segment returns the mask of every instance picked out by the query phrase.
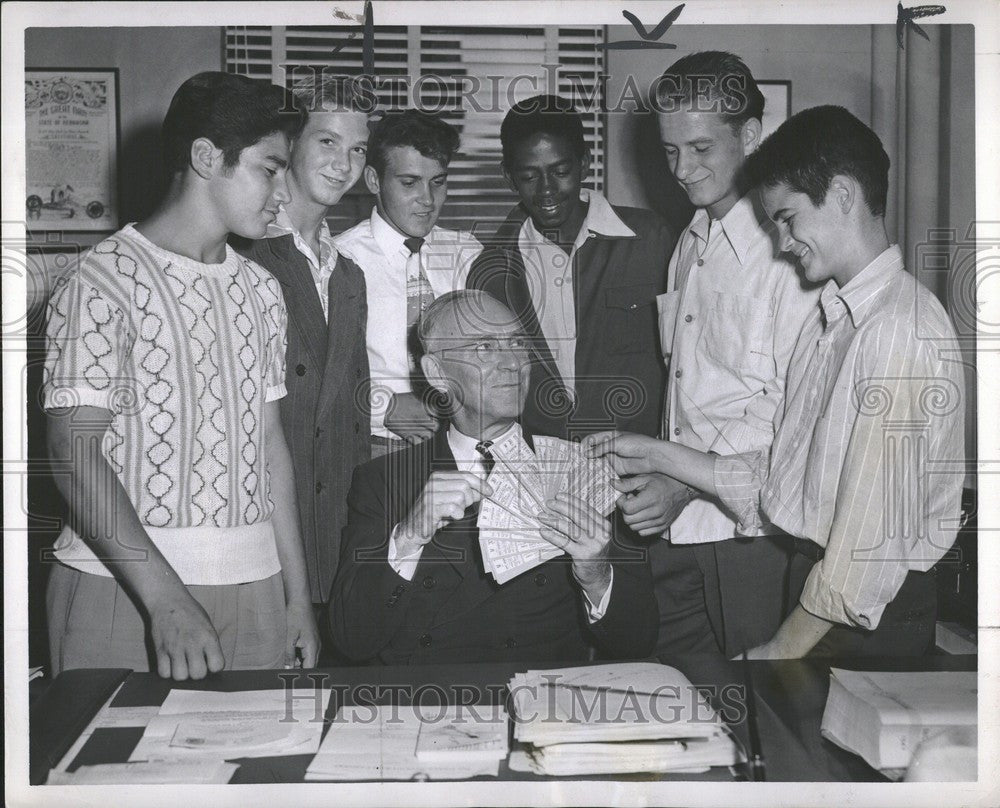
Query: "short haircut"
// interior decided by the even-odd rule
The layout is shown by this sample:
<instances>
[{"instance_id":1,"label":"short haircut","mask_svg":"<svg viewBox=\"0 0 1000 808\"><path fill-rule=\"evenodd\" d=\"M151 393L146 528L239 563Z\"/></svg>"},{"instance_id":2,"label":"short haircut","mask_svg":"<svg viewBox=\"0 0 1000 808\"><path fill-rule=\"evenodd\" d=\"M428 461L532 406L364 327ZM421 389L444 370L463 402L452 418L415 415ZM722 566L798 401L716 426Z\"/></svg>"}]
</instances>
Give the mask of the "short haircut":
<instances>
[{"instance_id":1,"label":"short haircut","mask_svg":"<svg viewBox=\"0 0 1000 808\"><path fill-rule=\"evenodd\" d=\"M294 106L285 104L285 92L281 87L235 74L209 71L197 74L184 82L174 95L162 126L163 155L166 167L172 175L183 171L189 166L191 144L198 138L206 138L223 151L223 165L230 168L236 165L243 150L278 131L293 139L300 131L304 121L303 114Z\"/></svg>"},{"instance_id":2,"label":"short haircut","mask_svg":"<svg viewBox=\"0 0 1000 808\"><path fill-rule=\"evenodd\" d=\"M872 130L841 106L819 106L802 111L788 119L749 156L743 168L750 185L772 187L784 183L794 191L806 194L816 207L823 203L834 175L848 175L860 184L867 208L876 216L885 216L890 161L879 138Z\"/></svg>"},{"instance_id":3,"label":"short haircut","mask_svg":"<svg viewBox=\"0 0 1000 808\"><path fill-rule=\"evenodd\" d=\"M407 110L387 114L373 126L368 146L368 162L381 178L387 165L389 148L410 146L424 157L436 160L446 168L461 144L457 129L438 116L418 110Z\"/></svg>"},{"instance_id":4,"label":"short haircut","mask_svg":"<svg viewBox=\"0 0 1000 808\"><path fill-rule=\"evenodd\" d=\"M564 139L568 142L577 157L583 158L587 152L582 118L570 101L555 95L537 95L514 105L506 115L502 123L500 135L502 147L503 162L509 169L516 148L523 142L534 135L543 134Z\"/></svg>"},{"instance_id":5,"label":"short haircut","mask_svg":"<svg viewBox=\"0 0 1000 808\"><path fill-rule=\"evenodd\" d=\"M762 120L765 100L750 70L740 57L731 53L719 51L702 51L685 56L677 60L654 83L654 107L657 112L689 111L714 112L721 114L736 132L748 119Z\"/></svg>"},{"instance_id":6,"label":"short haircut","mask_svg":"<svg viewBox=\"0 0 1000 808\"><path fill-rule=\"evenodd\" d=\"M312 68L306 75L298 75L302 68L297 66L294 71L291 91L297 103L307 115L313 112L329 112L348 111L369 114L375 111L377 104L377 99L369 82L359 77L329 73L313 66L307 66Z\"/></svg>"},{"instance_id":7,"label":"short haircut","mask_svg":"<svg viewBox=\"0 0 1000 808\"><path fill-rule=\"evenodd\" d=\"M463 289L448 292L435 299L422 314L417 325L417 334L423 353L428 353L430 344L439 336L440 324L453 309L459 322L474 322L478 325L489 325L484 316L475 321L476 314L484 311L489 302L497 303L496 299L483 290ZM511 312L510 319L505 324L516 321L515 315Z\"/></svg>"}]
</instances>

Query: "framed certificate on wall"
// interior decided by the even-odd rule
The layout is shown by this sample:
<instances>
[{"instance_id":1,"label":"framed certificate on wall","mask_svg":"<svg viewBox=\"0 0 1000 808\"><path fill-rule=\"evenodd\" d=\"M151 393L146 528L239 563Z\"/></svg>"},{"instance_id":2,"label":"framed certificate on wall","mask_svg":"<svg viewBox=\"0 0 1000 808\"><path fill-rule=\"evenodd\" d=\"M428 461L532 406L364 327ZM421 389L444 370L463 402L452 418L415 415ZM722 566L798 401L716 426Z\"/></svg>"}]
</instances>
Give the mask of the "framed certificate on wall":
<instances>
[{"instance_id":1,"label":"framed certificate on wall","mask_svg":"<svg viewBox=\"0 0 1000 808\"><path fill-rule=\"evenodd\" d=\"M63 231L113 231L119 227L117 160L119 136L118 69L27 69L25 73L26 136L26 216L28 230Z\"/></svg>"}]
</instances>

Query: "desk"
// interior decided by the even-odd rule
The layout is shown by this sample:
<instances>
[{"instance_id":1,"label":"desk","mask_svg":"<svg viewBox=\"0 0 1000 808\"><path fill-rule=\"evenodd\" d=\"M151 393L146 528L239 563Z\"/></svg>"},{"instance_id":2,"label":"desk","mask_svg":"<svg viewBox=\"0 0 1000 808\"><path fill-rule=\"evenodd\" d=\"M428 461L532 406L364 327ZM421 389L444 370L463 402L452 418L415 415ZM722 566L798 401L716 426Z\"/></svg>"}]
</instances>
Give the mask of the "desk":
<instances>
[{"instance_id":1,"label":"desk","mask_svg":"<svg viewBox=\"0 0 1000 808\"><path fill-rule=\"evenodd\" d=\"M172 688L224 691L314 686L314 681L334 690L326 717L331 718L342 703L408 704L415 700L428 705L444 703L483 704L503 700L504 686L514 673L532 667L522 663L436 666L340 668L307 671L228 671L197 682L173 683L154 674L101 671L68 671L56 678L31 708L31 782L40 783L90 719L78 719L73 738L65 738L68 708L86 709L90 717L96 714L118 682L125 679L109 706L113 708L152 708L160 705ZM882 775L856 756L821 738L819 728L828 690L830 666L867 670L976 670L976 656L937 656L920 659L815 660L792 660L750 663L755 689L759 731L768 781L884 781ZM742 664L707 657L687 656L661 660L680 669L720 710L738 738L748 745ZM125 761L144 731L140 727L96 728L67 766L70 771L78 766ZM301 782L312 756L241 759L233 783ZM665 779L732 780L728 769L715 769L703 775L635 775L628 777L571 778L632 780ZM513 772L502 763L500 780L538 780L536 775Z\"/></svg>"}]
</instances>

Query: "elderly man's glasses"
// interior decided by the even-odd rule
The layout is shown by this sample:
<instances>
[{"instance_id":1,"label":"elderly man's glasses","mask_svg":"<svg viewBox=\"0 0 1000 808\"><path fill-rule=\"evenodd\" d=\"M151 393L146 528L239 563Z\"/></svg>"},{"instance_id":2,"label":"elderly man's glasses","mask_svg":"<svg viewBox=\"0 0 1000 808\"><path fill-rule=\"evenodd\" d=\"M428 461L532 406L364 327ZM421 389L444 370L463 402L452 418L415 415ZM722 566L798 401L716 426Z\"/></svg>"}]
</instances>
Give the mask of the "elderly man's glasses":
<instances>
[{"instance_id":1,"label":"elderly man's glasses","mask_svg":"<svg viewBox=\"0 0 1000 808\"><path fill-rule=\"evenodd\" d=\"M505 338L495 337L484 337L472 342L456 344L448 344L427 353L447 353L453 351L472 351L480 361L487 363L499 361L502 356L508 353L520 360L526 360L530 354L530 341L525 335L517 335Z\"/></svg>"}]
</instances>

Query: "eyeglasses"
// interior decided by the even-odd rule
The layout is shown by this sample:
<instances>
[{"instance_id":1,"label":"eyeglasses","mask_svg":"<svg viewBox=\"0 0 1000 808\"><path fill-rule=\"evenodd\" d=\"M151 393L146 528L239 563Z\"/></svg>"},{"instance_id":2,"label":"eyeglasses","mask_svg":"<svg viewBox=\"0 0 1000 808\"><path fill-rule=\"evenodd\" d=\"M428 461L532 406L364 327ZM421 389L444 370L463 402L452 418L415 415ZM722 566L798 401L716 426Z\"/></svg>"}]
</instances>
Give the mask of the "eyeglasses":
<instances>
[{"instance_id":1,"label":"eyeglasses","mask_svg":"<svg viewBox=\"0 0 1000 808\"><path fill-rule=\"evenodd\" d=\"M531 346L528 337L521 335L516 335L508 338L490 337L484 337L474 342L464 343L455 345L449 344L433 351L427 351L427 353L446 353L451 351L472 350L480 361L487 363L499 361L503 354L508 353L522 361L527 360L530 354Z\"/></svg>"}]
</instances>

